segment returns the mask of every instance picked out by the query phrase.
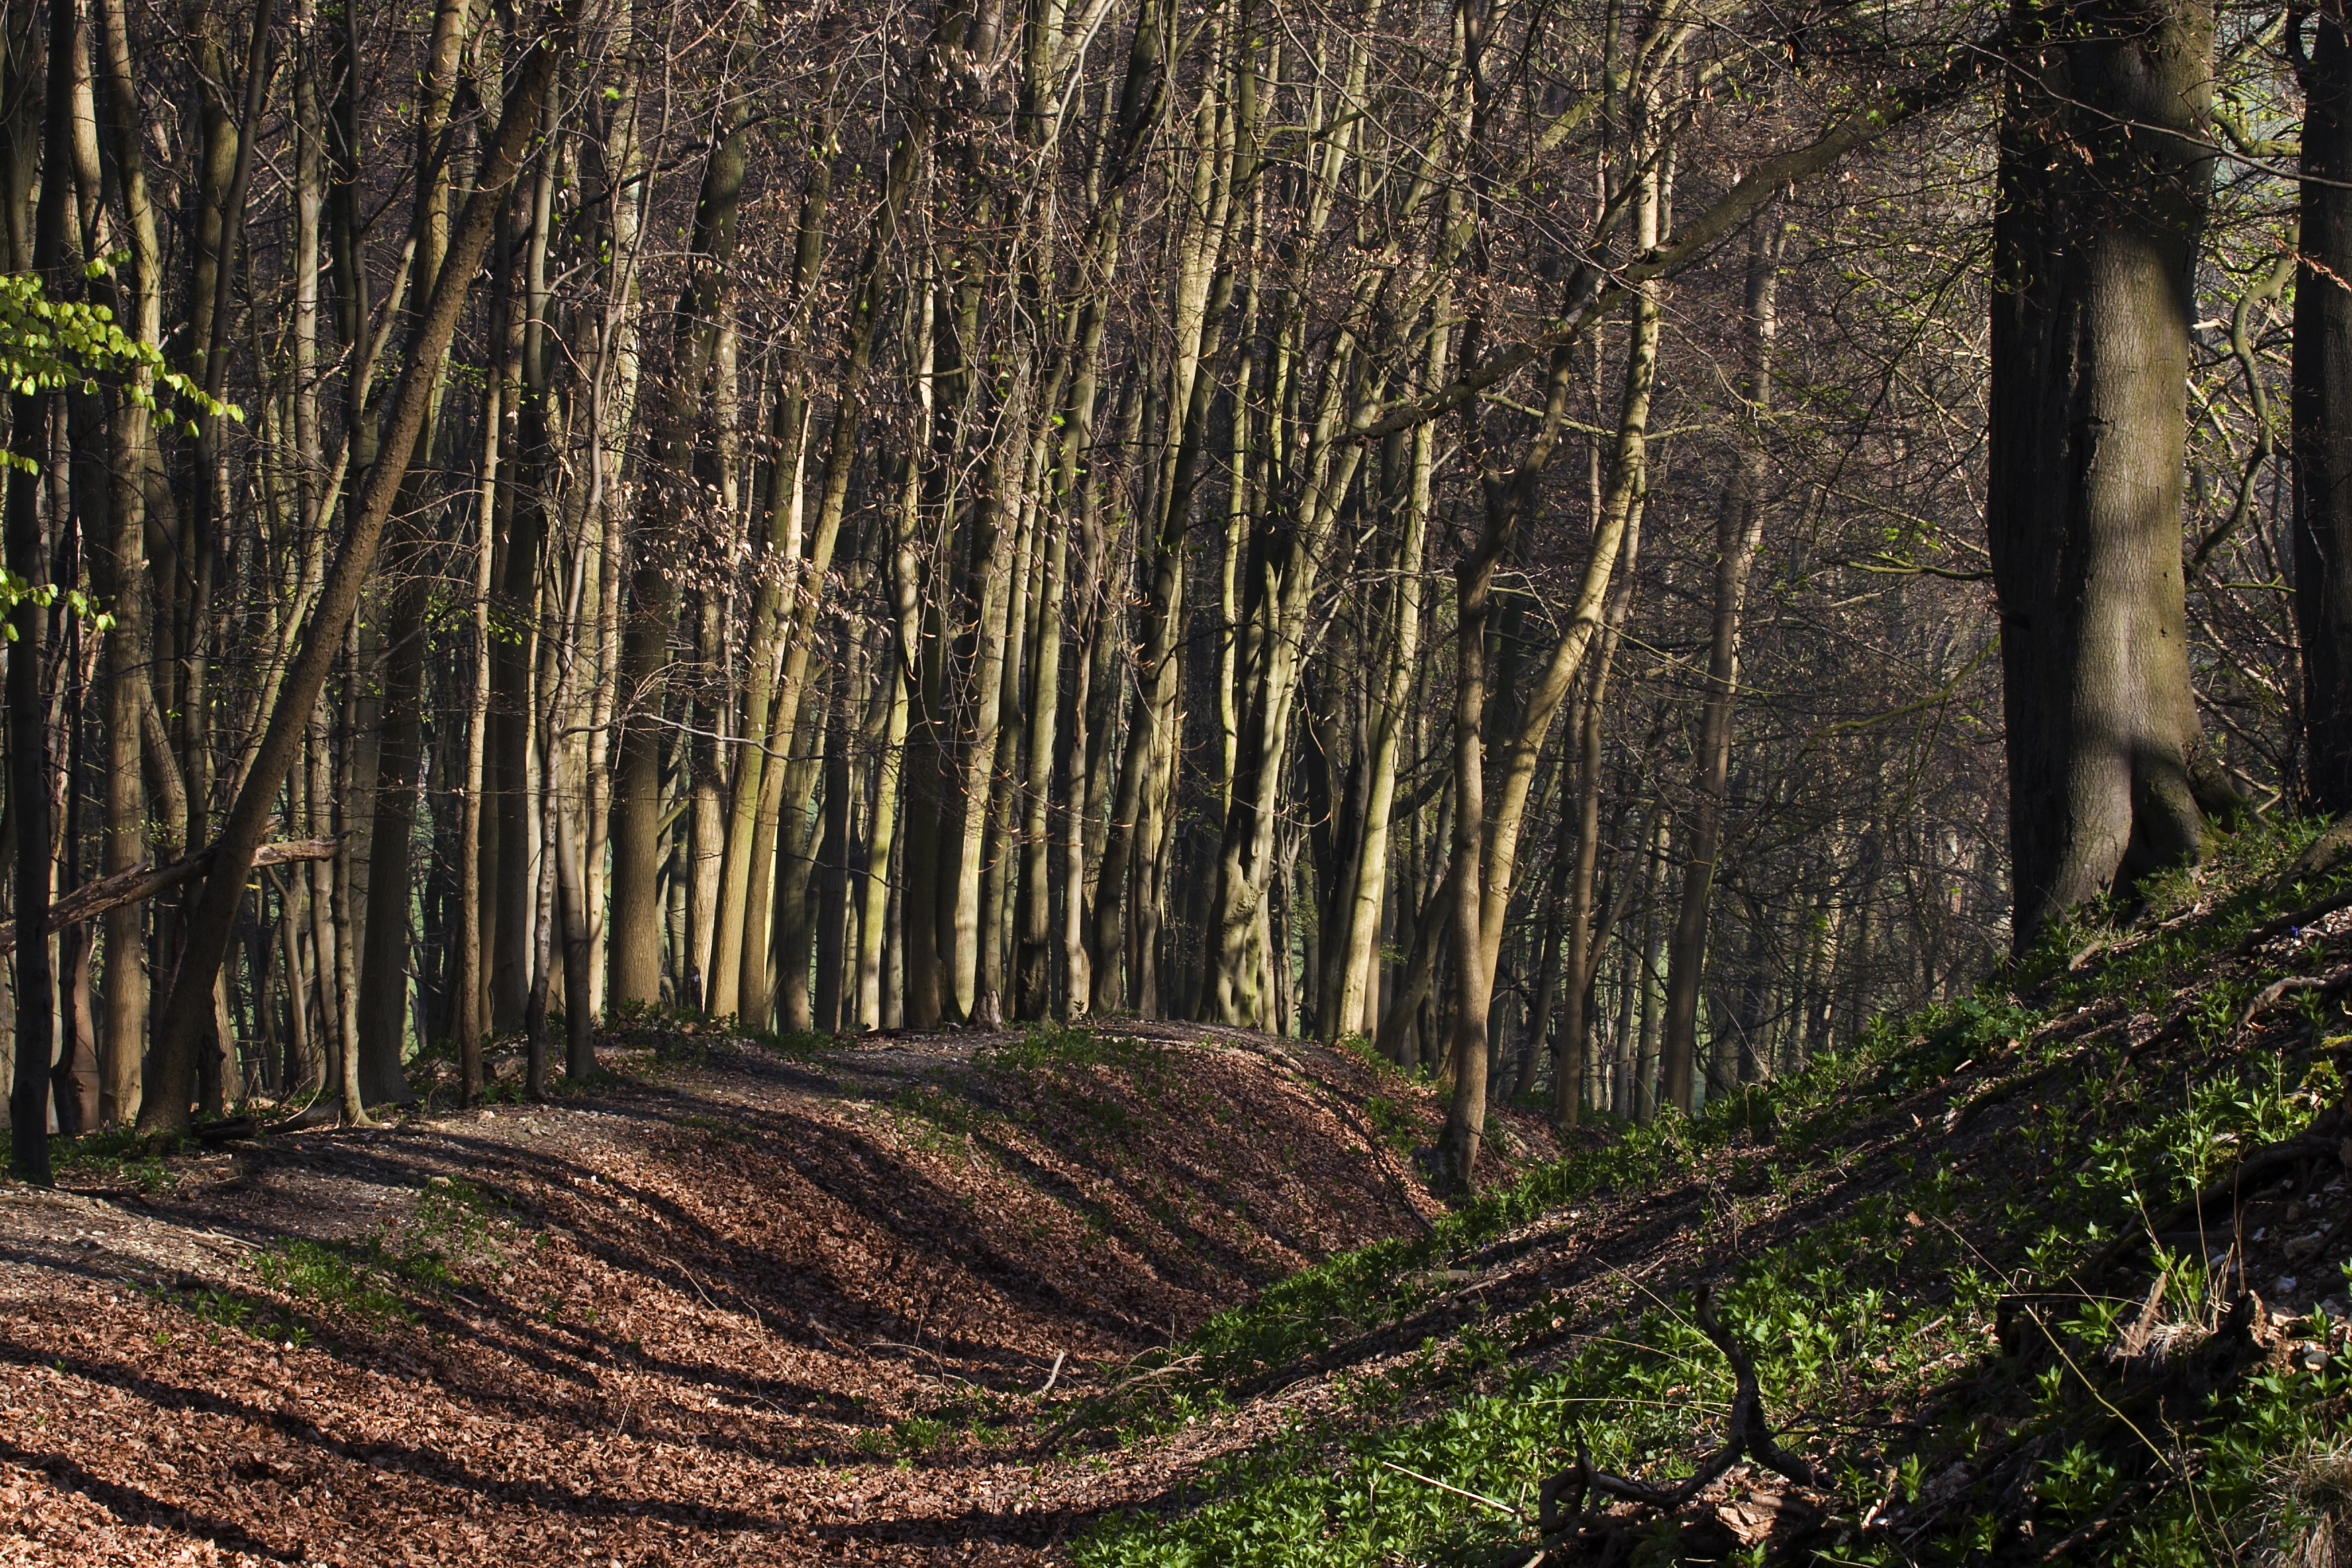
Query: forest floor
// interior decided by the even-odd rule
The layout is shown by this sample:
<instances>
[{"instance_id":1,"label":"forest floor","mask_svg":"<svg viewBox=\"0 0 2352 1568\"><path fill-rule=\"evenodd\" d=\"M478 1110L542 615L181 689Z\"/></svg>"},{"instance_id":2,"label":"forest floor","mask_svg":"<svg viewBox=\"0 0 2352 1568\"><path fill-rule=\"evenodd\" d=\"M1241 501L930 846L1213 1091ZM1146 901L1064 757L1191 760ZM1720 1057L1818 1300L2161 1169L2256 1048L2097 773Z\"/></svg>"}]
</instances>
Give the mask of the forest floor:
<instances>
[{"instance_id":1,"label":"forest floor","mask_svg":"<svg viewBox=\"0 0 2352 1568\"><path fill-rule=\"evenodd\" d=\"M2206 868L2169 877L2126 924L2065 935L1974 992L1908 1017L1885 1017L1799 1073L1719 1096L1701 1115L1627 1130L1451 1210L1426 1232L1308 1268L1147 1362L1161 1374L1091 1403L1074 1425L1076 1441L1106 1456L1180 1449L1191 1457L1167 1496L1100 1521L1069 1550L1076 1568L1515 1568L1693 1563L1972 1568L2035 1563L2318 1568L2352 1560L2352 870L2302 879L2285 867L2308 828L2231 839Z\"/></svg>"},{"instance_id":2,"label":"forest floor","mask_svg":"<svg viewBox=\"0 0 2352 1568\"><path fill-rule=\"evenodd\" d=\"M1186 1444L1064 1446L1071 1414L1161 1374L1171 1342L1275 1281L1352 1247L1423 1234L1440 1215L1422 1163L1441 1110L1431 1089L1345 1052L1183 1025L757 1045L644 1020L606 1043L607 1078L545 1102L407 1111L381 1128L297 1131L210 1145L101 1137L62 1147L58 1190L0 1186L0 1563L1026 1563L1049 1555L1110 1510L1153 1502L1192 1461ZM1537 1118L1505 1116L1489 1182L1554 1155Z\"/></svg>"},{"instance_id":3,"label":"forest floor","mask_svg":"<svg viewBox=\"0 0 2352 1568\"><path fill-rule=\"evenodd\" d=\"M1140 1024L791 1047L642 1021L610 1041L610 1078L557 1100L169 1153L118 1138L75 1146L54 1194L0 1187L0 1563L1067 1563L1074 1568L1564 1568L1570 1564L2294 1564L2352 1562L2352 872L2302 879L2284 868L2307 832L2235 839L2116 929L2077 931L1967 996L1871 1027L1798 1073L1720 1096L1701 1113L1549 1143L1530 1117L1504 1115L1476 1199L1439 1205L1422 1163L1439 1116L1431 1089L1352 1054L1241 1033Z\"/></svg>"}]
</instances>

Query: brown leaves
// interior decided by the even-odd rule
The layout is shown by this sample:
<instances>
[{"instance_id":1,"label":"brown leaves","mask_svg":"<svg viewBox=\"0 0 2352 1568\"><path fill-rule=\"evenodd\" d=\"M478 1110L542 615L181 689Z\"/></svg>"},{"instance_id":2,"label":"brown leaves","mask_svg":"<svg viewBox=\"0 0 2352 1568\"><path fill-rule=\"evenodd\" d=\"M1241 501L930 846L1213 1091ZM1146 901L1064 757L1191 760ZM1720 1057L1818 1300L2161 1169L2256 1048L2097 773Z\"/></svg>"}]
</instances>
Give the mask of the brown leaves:
<instances>
[{"instance_id":1,"label":"brown leaves","mask_svg":"<svg viewBox=\"0 0 2352 1568\"><path fill-rule=\"evenodd\" d=\"M42 1203L0 1204L0 1563L700 1562L1028 1563L1097 1510L1153 1496L1183 1452L1124 1455L1113 1469L1040 1459L1024 1445L1055 1423L1062 1403L1115 1383L1133 1356L1304 1262L1411 1228L1436 1207L1399 1148L1364 1141L1368 1099L1425 1142L1439 1118L1433 1097L1353 1058L1292 1043L1287 1065L1151 1025L1155 1037L1131 1059L1011 1068L973 1061L969 1040L915 1041L827 1057L838 1093L753 1052L553 1109L271 1140L233 1185L194 1159L165 1208L102 1205L109 1249L96 1261ZM378 1246L381 1260L439 1253L446 1285L378 1271L415 1322L269 1289L230 1237L286 1237ZM451 1208L439 1175L466 1183L483 1206Z\"/></svg>"}]
</instances>

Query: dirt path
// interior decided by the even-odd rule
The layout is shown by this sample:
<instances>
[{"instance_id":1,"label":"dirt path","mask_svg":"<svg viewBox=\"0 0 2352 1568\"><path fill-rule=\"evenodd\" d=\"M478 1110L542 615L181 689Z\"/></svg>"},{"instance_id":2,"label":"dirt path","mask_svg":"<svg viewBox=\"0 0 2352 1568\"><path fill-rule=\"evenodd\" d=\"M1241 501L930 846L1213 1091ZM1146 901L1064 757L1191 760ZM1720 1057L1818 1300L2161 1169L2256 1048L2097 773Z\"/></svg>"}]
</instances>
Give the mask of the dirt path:
<instances>
[{"instance_id":1,"label":"dirt path","mask_svg":"<svg viewBox=\"0 0 2352 1568\"><path fill-rule=\"evenodd\" d=\"M558 1103L413 1118L383 1130L314 1130L206 1152L67 1163L58 1193L0 1188L0 1562L1030 1563L1166 1471L1048 1458L1035 1442L1065 1399L1118 1378L1124 1362L1308 1261L1416 1226L1436 1211L1411 1152L1436 1126L1433 1097L1351 1057L1238 1035L1139 1025L1133 1036L907 1039L795 1057L677 1036L614 1054L621 1077Z\"/></svg>"}]
</instances>

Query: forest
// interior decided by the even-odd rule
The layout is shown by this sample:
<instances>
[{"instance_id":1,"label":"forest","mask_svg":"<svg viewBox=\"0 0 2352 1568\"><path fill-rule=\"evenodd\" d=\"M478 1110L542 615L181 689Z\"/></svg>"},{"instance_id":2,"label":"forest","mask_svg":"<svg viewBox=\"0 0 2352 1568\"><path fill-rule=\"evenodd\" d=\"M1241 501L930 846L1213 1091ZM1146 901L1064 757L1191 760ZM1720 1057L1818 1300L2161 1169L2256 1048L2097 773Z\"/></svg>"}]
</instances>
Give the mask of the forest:
<instances>
[{"instance_id":1,"label":"forest","mask_svg":"<svg viewBox=\"0 0 2352 1568\"><path fill-rule=\"evenodd\" d=\"M2253 1561L2311 1510L2352 1551L2352 1465L2340 1447L2274 1472L2132 1433L2309 1354L2314 1422L2345 1415L2352 1358L2324 1265L2352 1107L2340 1089L2352 870L2352 17L2339 0L0 0L1 781L8 1165L0 1241L150 1237L144 1296L103 1307L157 1357L264 1319L273 1368L311 1352L465 1380L446 1352L463 1305L506 1300L625 1441L624 1365L690 1426L692 1374L647 1352L646 1323L726 1321L845 1359L790 1375L839 1393L823 1457L908 1468L934 1430L1020 1429L1046 1455L1272 1397L1429 1320L1460 1350L1454 1384L1522 1396L1478 1324L1524 1311L1516 1346L1591 1332L1540 1226L1577 1220L1617 1279L1678 1257L1641 1217L1684 1214L1686 1290L1654 1342L1712 1359L1730 1435L1685 1482L1641 1479L1664 1443L1640 1415L1514 1458L1369 1446L1271 1555L1147 1546L1117 1510L1322 1486L1276 1447L1192 1481L1071 1481L1048 1538L1004 1510L1007 1563L1622 1562L1637 1530L1716 1508L1745 1562ZM1885 1431L1943 1432L1979 1395L1923 1392L2030 1321L2055 1350L2035 1412L1863 1462L1820 1434L1776 1447L1767 1407L1862 1409L1858 1367L1921 1387ZM1889 1259L1828 1363L1769 1289L1826 1290L1834 1235ZM0 1332L0 1402L91 1371L79 1329ZM690 1463L669 1491L718 1489L671 1523L766 1530ZM230 1194L382 1228L292 1241ZM278 1553L233 1486L206 1550ZM1708 1488L1778 1475L1762 1535ZM476 1276L501 1226L536 1229L543 1279L510 1258ZM2111 1339L2031 1305L2062 1275ZM1382 1476L1423 1521L1377 1550ZM0 1246L0 1298L47 1322Z\"/></svg>"},{"instance_id":2,"label":"forest","mask_svg":"<svg viewBox=\"0 0 2352 1568\"><path fill-rule=\"evenodd\" d=\"M2014 616L1977 518L2001 497L1992 264L2028 266L2036 242L1997 234L1995 106L2013 20L1958 7L1119 5L773 10L757 5L137 7L98 1L8 10L3 192L14 274L8 913L52 940L14 946L16 1163L34 1172L40 1127L178 1126L257 1096L366 1111L414 1096L404 1065L437 1051L479 1092L485 1044L527 1041L529 1083L591 1069L597 1023L644 1007L731 1016L744 1034L912 1029L1129 1013L1376 1044L1450 1086L1452 1158L1473 1161L1487 1100L1542 1094L1564 1127L1589 1107L1639 1120L1802 1063L1883 1005L1931 1000L1979 975L2011 941L1997 600ZM2179 101L2183 374L2184 570L2163 610L2191 668L2169 713L2231 800L2288 811L2303 799L2286 405L2297 81L2284 11L2190 12L2216 75ZM2088 133L2016 100L2000 122L2053 149ZM2141 151L2120 145L2068 201L2095 205ZM2063 521L2018 518L2019 554Z\"/></svg>"}]
</instances>

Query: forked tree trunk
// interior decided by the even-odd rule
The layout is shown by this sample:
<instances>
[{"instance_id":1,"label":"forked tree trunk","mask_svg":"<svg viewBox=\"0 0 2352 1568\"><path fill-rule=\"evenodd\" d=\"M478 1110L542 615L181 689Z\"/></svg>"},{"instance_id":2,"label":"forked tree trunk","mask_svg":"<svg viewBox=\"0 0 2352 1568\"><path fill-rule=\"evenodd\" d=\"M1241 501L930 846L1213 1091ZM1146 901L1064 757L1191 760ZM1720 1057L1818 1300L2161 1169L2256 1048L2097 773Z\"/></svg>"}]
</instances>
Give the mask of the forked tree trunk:
<instances>
[{"instance_id":1,"label":"forked tree trunk","mask_svg":"<svg viewBox=\"0 0 2352 1568\"><path fill-rule=\"evenodd\" d=\"M2194 310L2193 272L2208 203L2213 12L2209 0L2141 0L2138 4L2050 9L2053 37L2012 68L2000 134L1990 346L1990 431L1988 533L2001 620L2016 948L2022 952L2072 910L2129 891L2147 874L2200 855L2204 824L2189 775L2199 736L2189 679L2181 549L2185 395Z\"/></svg>"}]
</instances>

